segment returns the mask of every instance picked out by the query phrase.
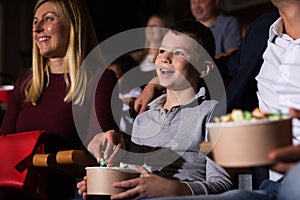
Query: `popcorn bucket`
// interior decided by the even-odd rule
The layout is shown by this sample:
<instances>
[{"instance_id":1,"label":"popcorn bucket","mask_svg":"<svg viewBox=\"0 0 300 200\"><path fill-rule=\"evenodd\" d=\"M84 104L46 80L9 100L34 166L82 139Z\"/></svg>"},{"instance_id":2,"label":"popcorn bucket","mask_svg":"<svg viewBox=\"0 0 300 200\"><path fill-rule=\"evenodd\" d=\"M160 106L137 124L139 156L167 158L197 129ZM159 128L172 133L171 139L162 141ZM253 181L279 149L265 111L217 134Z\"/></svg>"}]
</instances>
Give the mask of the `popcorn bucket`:
<instances>
[{"instance_id":1,"label":"popcorn bucket","mask_svg":"<svg viewBox=\"0 0 300 200\"><path fill-rule=\"evenodd\" d=\"M124 189L114 187L113 184L114 182L136 178L140 176L141 175L134 170L116 167L86 167L87 177L87 194L90 195L110 195L119 193L124 191Z\"/></svg>"},{"instance_id":2,"label":"popcorn bucket","mask_svg":"<svg viewBox=\"0 0 300 200\"><path fill-rule=\"evenodd\" d=\"M270 150L289 145L292 143L292 132L291 117L286 119L283 119L271 121L267 120L260 120L253 122L249 122L211 123L207 124L210 140L212 144L212 151L215 161L222 166L227 167L246 167L268 165L272 164L272 161L267 157Z\"/></svg>"}]
</instances>

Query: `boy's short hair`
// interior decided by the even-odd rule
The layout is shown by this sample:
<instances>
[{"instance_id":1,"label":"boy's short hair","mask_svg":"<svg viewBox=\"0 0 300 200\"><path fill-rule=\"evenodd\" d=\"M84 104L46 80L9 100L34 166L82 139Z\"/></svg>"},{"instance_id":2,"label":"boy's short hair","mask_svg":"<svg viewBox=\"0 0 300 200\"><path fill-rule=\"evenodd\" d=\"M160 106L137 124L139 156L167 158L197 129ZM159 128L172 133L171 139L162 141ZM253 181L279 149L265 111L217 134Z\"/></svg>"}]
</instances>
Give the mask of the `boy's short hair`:
<instances>
[{"instance_id":1,"label":"boy's short hair","mask_svg":"<svg viewBox=\"0 0 300 200\"><path fill-rule=\"evenodd\" d=\"M190 19L184 19L186 20L182 20L178 21L172 25L171 26L170 28L172 32L176 34L176 31L185 34L193 39L197 42L207 51L209 55L213 58L215 57L215 49L216 49L214 36L210 29L198 21Z\"/></svg>"}]
</instances>

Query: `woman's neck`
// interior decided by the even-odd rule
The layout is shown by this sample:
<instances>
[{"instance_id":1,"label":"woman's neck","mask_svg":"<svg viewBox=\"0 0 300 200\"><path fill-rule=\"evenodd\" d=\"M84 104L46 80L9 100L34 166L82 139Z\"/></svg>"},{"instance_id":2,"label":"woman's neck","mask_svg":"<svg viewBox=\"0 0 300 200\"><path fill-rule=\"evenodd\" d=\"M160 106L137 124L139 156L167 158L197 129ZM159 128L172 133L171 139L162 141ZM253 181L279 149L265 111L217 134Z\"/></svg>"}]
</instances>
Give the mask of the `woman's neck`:
<instances>
[{"instance_id":1,"label":"woman's neck","mask_svg":"<svg viewBox=\"0 0 300 200\"><path fill-rule=\"evenodd\" d=\"M50 67L51 73L58 74L62 74L66 72L65 69L65 59L61 58L51 58L50 61Z\"/></svg>"}]
</instances>

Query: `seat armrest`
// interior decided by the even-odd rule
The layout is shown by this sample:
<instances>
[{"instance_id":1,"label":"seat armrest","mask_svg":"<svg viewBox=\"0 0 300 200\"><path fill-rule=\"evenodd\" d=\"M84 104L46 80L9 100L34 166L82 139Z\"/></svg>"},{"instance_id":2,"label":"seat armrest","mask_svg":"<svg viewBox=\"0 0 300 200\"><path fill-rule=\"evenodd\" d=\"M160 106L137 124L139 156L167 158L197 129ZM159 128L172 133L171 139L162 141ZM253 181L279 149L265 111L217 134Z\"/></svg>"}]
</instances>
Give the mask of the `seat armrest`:
<instances>
[{"instance_id":1,"label":"seat armrest","mask_svg":"<svg viewBox=\"0 0 300 200\"><path fill-rule=\"evenodd\" d=\"M35 154L33 157L33 164L35 167L48 168L49 170L53 170L59 173L62 173L70 176L79 177L83 177L85 174L85 167L88 166L93 166L97 165L97 162L95 158L87 152L79 150L69 150L67 151L60 151L56 154L58 155L50 154Z\"/></svg>"},{"instance_id":2,"label":"seat armrest","mask_svg":"<svg viewBox=\"0 0 300 200\"><path fill-rule=\"evenodd\" d=\"M210 153L211 153L212 147L212 146L211 142L202 142L199 144L200 150L201 152L206 155Z\"/></svg>"},{"instance_id":3,"label":"seat armrest","mask_svg":"<svg viewBox=\"0 0 300 200\"><path fill-rule=\"evenodd\" d=\"M36 167L49 167L53 166L57 164L56 162L55 155L53 154L35 154L33 157L33 165Z\"/></svg>"},{"instance_id":4,"label":"seat armrest","mask_svg":"<svg viewBox=\"0 0 300 200\"><path fill-rule=\"evenodd\" d=\"M81 150L66 150L64 151L59 151L56 156L56 160L58 164L63 165L70 164L74 164L85 167L88 166L93 166L97 165L97 161L95 157L90 154L89 152Z\"/></svg>"}]
</instances>

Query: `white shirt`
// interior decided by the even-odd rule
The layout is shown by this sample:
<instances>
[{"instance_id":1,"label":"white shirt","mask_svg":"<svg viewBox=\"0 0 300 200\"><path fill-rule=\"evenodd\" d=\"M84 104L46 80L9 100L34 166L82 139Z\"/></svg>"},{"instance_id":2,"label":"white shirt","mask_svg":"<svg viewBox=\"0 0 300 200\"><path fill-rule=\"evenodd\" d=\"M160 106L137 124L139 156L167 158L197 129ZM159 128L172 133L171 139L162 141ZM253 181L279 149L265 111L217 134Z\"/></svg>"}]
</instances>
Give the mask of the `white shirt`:
<instances>
[{"instance_id":1,"label":"white shirt","mask_svg":"<svg viewBox=\"0 0 300 200\"><path fill-rule=\"evenodd\" d=\"M283 32L283 26L282 19L280 18L275 22L274 22L270 28L267 48L263 55L264 62L259 73L256 78L258 85L258 90L257 94L259 101L259 106L262 111L275 112L278 108L284 113L288 113L289 108L293 108L300 109L300 39L295 40ZM300 121L297 119L293 119L293 143L296 144L300 143Z\"/></svg>"},{"instance_id":2,"label":"white shirt","mask_svg":"<svg viewBox=\"0 0 300 200\"><path fill-rule=\"evenodd\" d=\"M140 67L141 71L145 72L149 72L150 71L155 70L154 60L155 60L156 55L151 54L147 54L147 55L144 59L140 64Z\"/></svg>"},{"instance_id":3,"label":"white shirt","mask_svg":"<svg viewBox=\"0 0 300 200\"><path fill-rule=\"evenodd\" d=\"M121 116L119 128L124 132L130 134L131 134L132 130L132 127L134 119L130 115L130 108L128 104L127 103L123 103L123 106L122 111L123 111ZM132 89L126 93L119 92L119 98L122 100L127 98L131 98L132 97L137 98L140 96L141 92L142 91L140 87L139 87Z\"/></svg>"}]
</instances>

